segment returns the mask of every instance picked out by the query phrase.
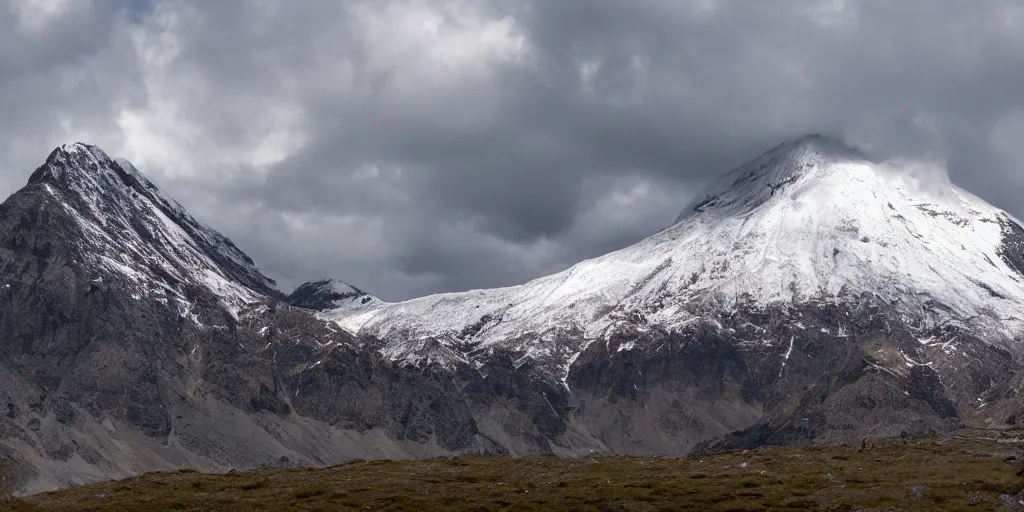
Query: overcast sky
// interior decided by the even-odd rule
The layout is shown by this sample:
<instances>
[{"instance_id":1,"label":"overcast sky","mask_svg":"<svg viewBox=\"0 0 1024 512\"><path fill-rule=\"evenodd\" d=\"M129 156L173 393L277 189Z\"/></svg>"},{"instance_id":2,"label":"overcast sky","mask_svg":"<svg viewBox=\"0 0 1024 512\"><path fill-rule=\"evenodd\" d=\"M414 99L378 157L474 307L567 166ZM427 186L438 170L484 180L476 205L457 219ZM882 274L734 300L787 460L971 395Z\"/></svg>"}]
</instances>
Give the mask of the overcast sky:
<instances>
[{"instance_id":1,"label":"overcast sky","mask_svg":"<svg viewBox=\"0 0 1024 512\"><path fill-rule=\"evenodd\" d=\"M436 292L516 284L629 244L669 225L704 182L788 138L811 132L835 133L882 156L921 156L947 162L953 181L1024 219L1024 2L1010 0L744 1L680 0L244 0L118 1L110 0L0 0L0 194L18 190L53 147L67 141L88 141L133 162L196 215L232 239L287 291L303 281L335 276L391 301Z\"/></svg>"}]
</instances>

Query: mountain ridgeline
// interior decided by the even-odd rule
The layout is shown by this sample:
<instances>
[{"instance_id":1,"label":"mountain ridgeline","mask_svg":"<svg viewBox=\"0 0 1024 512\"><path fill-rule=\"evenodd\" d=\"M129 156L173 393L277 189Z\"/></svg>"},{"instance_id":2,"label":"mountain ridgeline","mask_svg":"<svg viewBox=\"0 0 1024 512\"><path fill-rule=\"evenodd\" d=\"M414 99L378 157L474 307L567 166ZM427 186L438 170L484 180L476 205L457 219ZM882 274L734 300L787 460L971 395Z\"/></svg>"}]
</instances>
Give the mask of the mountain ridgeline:
<instances>
[{"instance_id":1,"label":"mountain ridgeline","mask_svg":"<svg viewBox=\"0 0 1024 512\"><path fill-rule=\"evenodd\" d=\"M909 436L964 427L1005 428L1024 421L1022 347L1024 323L1024 229L1016 219L946 182L923 188L892 163L876 162L836 140L810 135L781 145L721 178L685 208L674 226L627 248L516 287L439 295L390 304L338 280L311 281L286 296L228 239L195 219L129 163L80 142L58 147L22 188L0 205L0 339L0 453L21 492L29 493L156 470L189 467L211 472L264 466L327 465L354 459L430 457L457 454L680 455L774 444L849 441L867 437Z\"/></svg>"}]
</instances>

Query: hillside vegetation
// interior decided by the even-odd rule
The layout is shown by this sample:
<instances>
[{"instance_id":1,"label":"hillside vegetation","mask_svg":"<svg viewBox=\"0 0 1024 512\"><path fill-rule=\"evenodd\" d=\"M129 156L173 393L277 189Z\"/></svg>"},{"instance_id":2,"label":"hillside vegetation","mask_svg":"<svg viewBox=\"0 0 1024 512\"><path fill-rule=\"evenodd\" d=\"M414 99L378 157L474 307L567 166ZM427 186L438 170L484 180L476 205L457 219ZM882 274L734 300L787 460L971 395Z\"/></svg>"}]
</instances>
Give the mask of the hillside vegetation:
<instances>
[{"instance_id":1,"label":"hillside vegetation","mask_svg":"<svg viewBox=\"0 0 1024 512\"><path fill-rule=\"evenodd\" d=\"M854 446L768 447L751 451L679 459L657 458L606 458L586 459L474 457L420 461L361 462L321 469L272 469L212 475L185 470L143 475L137 478L38 495L6 502L7 509L30 511L118 511L213 510L234 511L327 510L448 511L654 511L693 510L738 511L783 510L879 511L992 510L1015 503L1024 486L1021 441L1013 437L989 438L957 436Z\"/></svg>"}]
</instances>

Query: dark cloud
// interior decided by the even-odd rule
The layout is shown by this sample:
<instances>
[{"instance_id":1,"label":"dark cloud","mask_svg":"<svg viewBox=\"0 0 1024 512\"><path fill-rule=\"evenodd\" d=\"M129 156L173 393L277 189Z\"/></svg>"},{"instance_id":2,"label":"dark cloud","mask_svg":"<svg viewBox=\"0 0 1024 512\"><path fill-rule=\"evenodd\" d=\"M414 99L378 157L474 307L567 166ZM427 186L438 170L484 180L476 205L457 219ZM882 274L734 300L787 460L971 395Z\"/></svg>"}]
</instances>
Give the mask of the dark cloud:
<instances>
[{"instance_id":1,"label":"dark cloud","mask_svg":"<svg viewBox=\"0 0 1024 512\"><path fill-rule=\"evenodd\" d=\"M593 0L509 1L207 2L203 1L107 2L0 0L0 86L3 186L11 192L56 143L84 138L131 159L200 216L233 238L286 287L329 274L390 298L521 282L623 246L665 227L705 181L787 138L810 132L837 133L881 156L928 157L946 162L955 182L1024 218L1021 138L1024 134L1024 7L1012 0L822 1Z\"/></svg>"}]
</instances>

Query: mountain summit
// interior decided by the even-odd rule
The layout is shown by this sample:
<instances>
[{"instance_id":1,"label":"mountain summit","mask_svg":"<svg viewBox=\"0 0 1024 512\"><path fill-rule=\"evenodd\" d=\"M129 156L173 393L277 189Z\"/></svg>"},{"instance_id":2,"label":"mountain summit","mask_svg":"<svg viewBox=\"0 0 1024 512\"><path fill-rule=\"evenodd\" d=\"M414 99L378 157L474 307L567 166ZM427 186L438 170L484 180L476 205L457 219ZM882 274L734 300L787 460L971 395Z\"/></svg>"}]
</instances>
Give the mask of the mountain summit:
<instances>
[{"instance_id":1,"label":"mountain summit","mask_svg":"<svg viewBox=\"0 0 1024 512\"><path fill-rule=\"evenodd\" d=\"M297 287L287 298L287 302L296 307L317 310L338 310L344 308L363 307L378 299L355 287L344 282L332 279L325 279L318 281L305 283Z\"/></svg>"},{"instance_id":2,"label":"mountain summit","mask_svg":"<svg viewBox=\"0 0 1024 512\"><path fill-rule=\"evenodd\" d=\"M75 238L82 244L82 257L130 282L138 295L162 295L188 309L187 286L195 286L205 290L235 312L244 305L256 302L262 296L282 296L271 279L263 275L249 258L228 239L195 219L125 159L112 159L98 147L81 143L59 146L31 176L28 183L28 189L41 188L74 224L71 228L80 232Z\"/></svg>"},{"instance_id":3,"label":"mountain summit","mask_svg":"<svg viewBox=\"0 0 1024 512\"><path fill-rule=\"evenodd\" d=\"M806 177L810 173L826 172L839 167L830 164L849 163L870 163L867 155L847 145L841 140L816 134L811 134L780 144L743 166L720 177L698 194L689 205L685 207L677 218L676 223L693 214L715 209L726 215L742 214L745 209L751 209L771 198L782 187Z\"/></svg>"}]
</instances>

